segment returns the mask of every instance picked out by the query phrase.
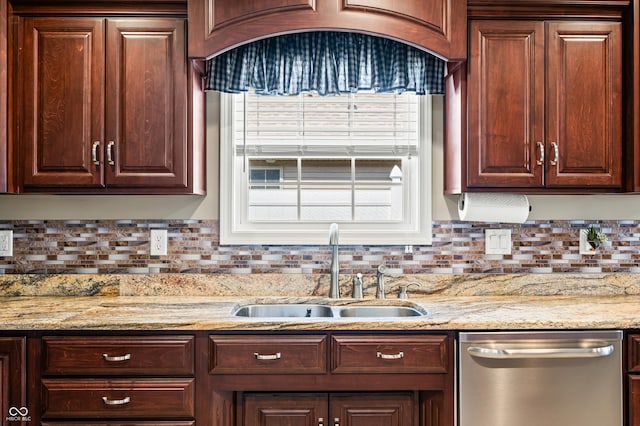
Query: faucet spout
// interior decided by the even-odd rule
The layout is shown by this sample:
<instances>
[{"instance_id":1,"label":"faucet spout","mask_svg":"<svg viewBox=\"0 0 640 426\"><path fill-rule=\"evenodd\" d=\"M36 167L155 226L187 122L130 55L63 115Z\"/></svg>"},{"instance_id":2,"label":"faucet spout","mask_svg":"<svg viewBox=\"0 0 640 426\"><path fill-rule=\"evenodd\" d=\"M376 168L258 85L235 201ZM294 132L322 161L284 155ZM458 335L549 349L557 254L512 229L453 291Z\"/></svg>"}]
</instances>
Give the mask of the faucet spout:
<instances>
[{"instance_id":1,"label":"faucet spout","mask_svg":"<svg viewBox=\"0 0 640 426\"><path fill-rule=\"evenodd\" d=\"M329 233L329 245L333 246L337 246L338 245L339 233L338 224L333 222L330 226Z\"/></svg>"},{"instance_id":2,"label":"faucet spout","mask_svg":"<svg viewBox=\"0 0 640 426\"><path fill-rule=\"evenodd\" d=\"M338 256L339 246L339 238L338 223L331 223L329 231L329 244L331 248L330 282L329 298L340 298L339 283L339 260Z\"/></svg>"}]
</instances>

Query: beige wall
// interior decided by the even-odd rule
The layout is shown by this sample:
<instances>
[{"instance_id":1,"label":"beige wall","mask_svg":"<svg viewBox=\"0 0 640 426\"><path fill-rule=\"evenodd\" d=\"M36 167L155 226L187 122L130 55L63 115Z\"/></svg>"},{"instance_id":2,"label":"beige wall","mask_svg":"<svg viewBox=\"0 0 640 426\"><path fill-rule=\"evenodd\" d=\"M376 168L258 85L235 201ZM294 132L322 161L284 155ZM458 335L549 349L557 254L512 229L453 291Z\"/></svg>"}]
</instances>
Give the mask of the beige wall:
<instances>
[{"instance_id":1,"label":"beige wall","mask_svg":"<svg viewBox=\"0 0 640 426\"><path fill-rule=\"evenodd\" d=\"M210 93L207 104L207 136L208 192L206 196L125 196L39 195L0 195L0 220L41 219L218 219L218 178L217 167L219 160L218 96ZM553 219L557 220L582 219L640 219L640 195L614 195L570 196L562 195L529 197L533 209L529 218L535 220ZM458 197L442 195L442 168L442 104L440 97L434 102L433 191L433 220L446 220L457 219L456 202Z\"/></svg>"}]
</instances>

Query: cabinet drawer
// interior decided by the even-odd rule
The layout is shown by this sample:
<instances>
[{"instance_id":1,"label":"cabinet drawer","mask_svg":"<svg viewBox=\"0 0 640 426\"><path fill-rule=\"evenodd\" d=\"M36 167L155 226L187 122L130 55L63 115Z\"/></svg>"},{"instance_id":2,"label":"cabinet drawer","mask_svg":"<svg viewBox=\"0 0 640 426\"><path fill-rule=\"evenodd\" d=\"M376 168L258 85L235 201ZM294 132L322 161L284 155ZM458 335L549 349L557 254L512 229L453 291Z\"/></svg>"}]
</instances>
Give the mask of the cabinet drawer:
<instances>
[{"instance_id":1,"label":"cabinet drawer","mask_svg":"<svg viewBox=\"0 0 640 426\"><path fill-rule=\"evenodd\" d=\"M337 335L332 337L332 362L331 367L333 373L444 373L448 372L447 336L430 335L410 336L389 336L373 335L343 336Z\"/></svg>"},{"instance_id":2,"label":"cabinet drawer","mask_svg":"<svg viewBox=\"0 0 640 426\"><path fill-rule=\"evenodd\" d=\"M43 387L43 418L184 418L194 418L194 379L111 379L107 380L95 379L43 379L42 383Z\"/></svg>"},{"instance_id":3,"label":"cabinet drawer","mask_svg":"<svg viewBox=\"0 0 640 426\"><path fill-rule=\"evenodd\" d=\"M234 336L212 335L210 339L210 372L214 374L310 374L325 373L327 353L326 336L265 336L261 335L243 336Z\"/></svg>"},{"instance_id":4,"label":"cabinet drawer","mask_svg":"<svg viewBox=\"0 0 640 426\"><path fill-rule=\"evenodd\" d=\"M194 375L194 336L113 336L107 337L47 336L42 338L44 355L43 375Z\"/></svg>"}]
</instances>

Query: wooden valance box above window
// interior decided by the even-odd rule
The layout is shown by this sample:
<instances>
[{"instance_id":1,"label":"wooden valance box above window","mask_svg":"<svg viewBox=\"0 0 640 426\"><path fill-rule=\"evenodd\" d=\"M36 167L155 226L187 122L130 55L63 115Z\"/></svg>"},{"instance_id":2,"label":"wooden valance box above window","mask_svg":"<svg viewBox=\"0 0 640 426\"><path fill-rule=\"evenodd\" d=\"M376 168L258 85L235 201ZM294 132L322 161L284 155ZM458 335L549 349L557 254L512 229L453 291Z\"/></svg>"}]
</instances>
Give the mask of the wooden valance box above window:
<instances>
[{"instance_id":1,"label":"wooden valance box above window","mask_svg":"<svg viewBox=\"0 0 640 426\"><path fill-rule=\"evenodd\" d=\"M266 0L258 2L243 0L188 0L189 30L189 56L193 58L208 58L244 43L276 35L296 32L326 30L349 31L381 35L419 47L450 61L463 60L466 56L466 0L400 0Z\"/></svg>"}]
</instances>

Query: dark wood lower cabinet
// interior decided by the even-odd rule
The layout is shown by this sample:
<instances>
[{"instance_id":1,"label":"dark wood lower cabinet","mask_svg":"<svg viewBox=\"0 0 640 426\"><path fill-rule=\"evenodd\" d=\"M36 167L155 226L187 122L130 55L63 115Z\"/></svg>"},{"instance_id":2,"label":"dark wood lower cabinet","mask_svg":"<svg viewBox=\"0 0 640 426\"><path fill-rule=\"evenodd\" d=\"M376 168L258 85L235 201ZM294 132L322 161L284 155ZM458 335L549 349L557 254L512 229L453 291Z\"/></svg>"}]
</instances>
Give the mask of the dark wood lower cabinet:
<instances>
[{"instance_id":1,"label":"dark wood lower cabinet","mask_svg":"<svg viewBox=\"0 0 640 426\"><path fill-rule=\"evenodd\" d=\"M26 398L26 376L25 353L25 337L2 337L0 340L0 425L18 424L10 419L14 417L27 417L30 409L27 405Z\"/></svg>"},{"instance_id":2,"label":"dark wood lower cabinet","mask_svg":"<svg viewBox=\"0 0 640 426\"><path fill-rule=\"evenodd\" d=\"M414 396L409 393L397 393L381 394L362 392L355 394L347 394L329 395L330 418L333 424L356 426L412 426L418 420L414 418Z\"/></svg>"},{"instance_id":3,"label":"dark wood lower cabinet","mask_svg":"<svg viewBox=\"0 0 640 426\"><path fill-rule=\"evenodd\" d=\"M629 407L628 412L629 419L628 420L628 426L640 426L640 376L632 375L628 375L628 403Z\"/></svg>"},{"instance_id":4,"label":"dark wood lower cabinet","mask_svg":"<svg viewBox=\"0 0 640 426\"><path fill-rule=\"evenodd\" d=\"M194 418L194 378L173 378L169 379L147 378L110 378L106 379L93 378L89 379L42 379L44 418L88 418L92 419L107 418L160 418L167 419Z\"/></svg>"},{"instance_id":5,"label":"dark wood lower cabinet","mask_svg":"<svg viewBox=\"0 0 640 426\"><path fill-rule=\"evenodd\" d=\"M249 393L243 395L243 419L242 426L293 426L324 425L338 426L342 425L357 426L411 426L415 424L414 417L414 394L405 392L381 393L358 392L360 393L313 393L309 394L299 393Z\"/></svg>"},{"instance_id":6,"label":"dark wood lower cabinet","mask_svg":"<svg viewBox=\"0 0 640 426\"><path fill-rule=\"evenodd\" d=\"M177 421L120 421L116 422L110 421L97 421L93 422L79 421L62 421L58 422L54 421L48 422L50 421L39 423L43 426L80 426L78 425L87 426L194 426L196 425L195 421Z\"/></svg>"},{"instance_id":7,"label":"dark wood lower cabinet","mask_svg":"<svg viewBox=\"0 0 640 426\"><path fill-rule=\"evenodd\" d=\"M196 412L197 423L216 426L454 426L454 358L453 337L451 333L391 332L313 332L290 333L222 333L198 337L196 343L196 371L206 368L208 379L198 374Z\"/></svg>"},{"instance_id":8,"label":"dark wood lower cabinet","mask_svg":"<svg viewBox=\"0 0 640 426\"><path fill-rule=\"evenodd\" d=\"M195 336L191 334L158 333L150 334L136 332L104 335L68 332L63 334L51 333L43 336L38 333L28 339L30 376L33 391L29 396L29 401L34 408L32 415L32 424L48 426L76 425L145 426L157 425L192 426L199 423L195 417L196 393L195 350Z\"/></svg>"},{"instance_id":9,"label":"dark wood lower cabinet","mask_svg":"<svg viewBox=\"0 0 640 426\"><path fill-rule=\"evenodd\" d=\"M243 401L242 419L241 426L301 426L327 424L329 420L328 396L324 394L260 393L255 394L250 393L242 395Z\"/></svg>"},{"instance_id":10,"label":"dark wood lower cabinet","mask_svg":"<svg viewBox=\"0 0 640 426\"><path fill-rule=\"evenodd\" d=\"M0 337L0 408L5 413L28 409L29 424L47 426L81 425L88 426L164 426L454 426L454 341L452 332L360 332L354 331L234 332L210 334L207 330L188 333L125 331L100 333L82 332L35 332L22 337ZM13 425L4 413L0 418L0 426ZM359 367L354 364L356 358L362 359Z\"/></svg>"},{"instance_id":11,"label":"dark wood lower cabinet","mask_svg":"<svg viewBox=\"0 0 640 426\"><path fill-rule=\"evenodd\" d=\"M628 417L627 426L640 426L640 332L626 335L627 355L627 382L627 403L628 407L627 412Z\"/></svg>"}]
</instances>

